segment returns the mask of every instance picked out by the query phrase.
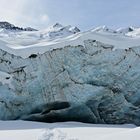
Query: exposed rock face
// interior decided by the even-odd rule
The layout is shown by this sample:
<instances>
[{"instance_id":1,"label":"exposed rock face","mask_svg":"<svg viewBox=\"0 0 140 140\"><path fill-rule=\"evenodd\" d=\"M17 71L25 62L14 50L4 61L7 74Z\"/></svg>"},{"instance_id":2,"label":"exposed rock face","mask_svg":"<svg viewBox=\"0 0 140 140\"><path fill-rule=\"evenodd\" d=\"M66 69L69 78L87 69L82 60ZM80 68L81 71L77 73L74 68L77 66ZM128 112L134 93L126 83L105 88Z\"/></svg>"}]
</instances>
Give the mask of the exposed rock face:
<instances>
[{"instance_id":1,"label":"exposed rock face","mask_svg":"<svg viewBox=\"0 0 140 140\"><path fill-rule=\"evenodd\" d=\"M23 119L49 122L64 121L78 121L92 123L105 123L110 124L133 123L140 126L140 60L140 47L134 47L127 50L113 50L113 46L107 45L94 40L86 40L83 46L67 46L64 48L50 51L43 54L39 54L32 58L33 55L26 59L10 54L0 49L0 70L8 75L9 75L8 83L0 83L0 112L0 119L6 120L11 119Z\"/></svg>"}]
</instances>

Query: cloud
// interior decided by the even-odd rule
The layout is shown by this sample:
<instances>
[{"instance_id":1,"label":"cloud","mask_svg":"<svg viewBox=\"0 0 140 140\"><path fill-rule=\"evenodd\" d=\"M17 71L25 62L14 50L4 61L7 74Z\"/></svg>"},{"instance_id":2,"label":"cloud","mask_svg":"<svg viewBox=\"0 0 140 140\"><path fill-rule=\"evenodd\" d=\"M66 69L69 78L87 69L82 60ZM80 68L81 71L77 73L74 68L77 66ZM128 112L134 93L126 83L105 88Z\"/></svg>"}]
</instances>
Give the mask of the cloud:
<instances>
[{"instance_id":1,"label":"cloud","mask_svg":"<svg viewBox=\"0 0 140 140\"><path fill-rule=\"evenodd\" d=\"M40 20L43 22L48 22L49 20L49 18L47 14L42 15L40 16Z\"/></svg>"},{"instance_id":2,"label":"cloud","mask_svg":"<svg viewBox=\"0 0 140 140\"><path fill-rule=\"evenodd\" d=\"M12 2L9 0L0 0L0 20L3 21L8 21L13 23L16 24L20 23L18 20L18 19L20 16L25 18L25 15L23 15L23 8L21 8L25 6L24 5L27 0L14 0L14 2Z\"/></svg>"},{"instance_id":3,"label":"cloud","mask_svg":"<svg viewBox=\"0 0 140 140\"><path fill-rule=\"evenodd\" d=\"M42 7L40 10L39 0L13 0L15 1L7 0L0 0L0 21L7 21L18 26L24 26L22 27L28 26L32 26L36 28L38 28L42 26L46 27L49 21L49 18L47 14L44 14L44 10L43 12Z\"/></svg>"},{"instance_id":4,"label":"cloud","mask_svg":"<svg viewBox=\"0 0 140 140\"><path fill-rule=\"evenodd\" d=\"M25 27L30 26L34 28L41 29L46 28L50 25L52 18L51 13L49 11L49 7L46 6L46 4L47 0L46 1L42 0L13 0L15 1L9 0L0 0L0 21L7 21L17 26Z\"/></svg>"}]
</instances>

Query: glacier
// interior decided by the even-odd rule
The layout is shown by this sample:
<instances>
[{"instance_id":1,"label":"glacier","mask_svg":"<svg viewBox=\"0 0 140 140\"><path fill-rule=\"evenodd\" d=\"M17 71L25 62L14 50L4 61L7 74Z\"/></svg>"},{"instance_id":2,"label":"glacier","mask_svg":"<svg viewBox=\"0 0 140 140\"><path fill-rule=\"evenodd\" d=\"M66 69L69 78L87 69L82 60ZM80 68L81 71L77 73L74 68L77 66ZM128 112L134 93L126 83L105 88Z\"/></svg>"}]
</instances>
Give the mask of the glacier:
<instances>
[{"instance_id":1,"label":"glacier","mask_svg":"<svg viewBox=\"0 0 140 140\"><path fill-rule=\"evenodd\" d=\"M46 37L39 40L37 35L40 31L12 33L12 36L5 37L3 36L0 40L0 112L0 120L13 120L18 119L35 121L46 122L76 121L89 123L116 124L132 123L140 126L140 81L140 37L133 37L106 31L91 30L86 32L79 32L69 35L63 36L59 38L51 39ZM18 39L14 42L13 36ZM24 41L21 36L24 38L28 36ZM25 41L27 44L23 45Z\"/></svg>"}]
</instances>

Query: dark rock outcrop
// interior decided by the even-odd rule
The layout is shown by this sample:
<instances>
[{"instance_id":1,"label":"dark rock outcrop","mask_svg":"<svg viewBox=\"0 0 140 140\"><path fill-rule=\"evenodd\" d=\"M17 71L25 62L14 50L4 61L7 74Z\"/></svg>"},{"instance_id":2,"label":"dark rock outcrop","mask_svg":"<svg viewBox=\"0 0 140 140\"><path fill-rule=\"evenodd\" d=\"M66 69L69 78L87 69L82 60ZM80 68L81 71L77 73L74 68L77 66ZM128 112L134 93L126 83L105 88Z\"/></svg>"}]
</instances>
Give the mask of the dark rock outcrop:
<instances>
[{"instance_id":1,"label":"dark rock outcrop","mask_svg":"<svg viewBox=\"0 0 140 140\"><path fill-rule=\"evenodd\" d=\"M37 31L36 29L29 27L25 28L14 26L16 25L11 24L8 22L0 22L0 28L8 30L19 31Z\"/></svg>"}]
</instances>

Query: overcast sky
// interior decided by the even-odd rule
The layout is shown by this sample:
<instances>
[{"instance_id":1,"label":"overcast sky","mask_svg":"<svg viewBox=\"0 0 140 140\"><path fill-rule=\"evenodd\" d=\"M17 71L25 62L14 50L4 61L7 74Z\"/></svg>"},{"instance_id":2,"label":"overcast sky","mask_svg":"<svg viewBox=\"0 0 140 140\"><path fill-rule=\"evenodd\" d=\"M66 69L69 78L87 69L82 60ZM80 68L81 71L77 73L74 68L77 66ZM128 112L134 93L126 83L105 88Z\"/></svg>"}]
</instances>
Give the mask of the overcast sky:
<instances>
[{"instance_id":1,"label":"overcast sky","mask_svg":"<svg viewBox=\"0 0 140 140\"><path fill-rule=\"evenodd\" d=\"M60 22L61 24L68 25L68 24L77 26L83 30L86 30L96 26L107 25L107 26L116 28L121 27L129 26L131 25L140 26L140 0L0 0L0 20L3 21L8 21L14 24L21 26L31 26L37 28L45 28L52 24L57 23L55 22Z\"/></svg>"}]
</instances>

